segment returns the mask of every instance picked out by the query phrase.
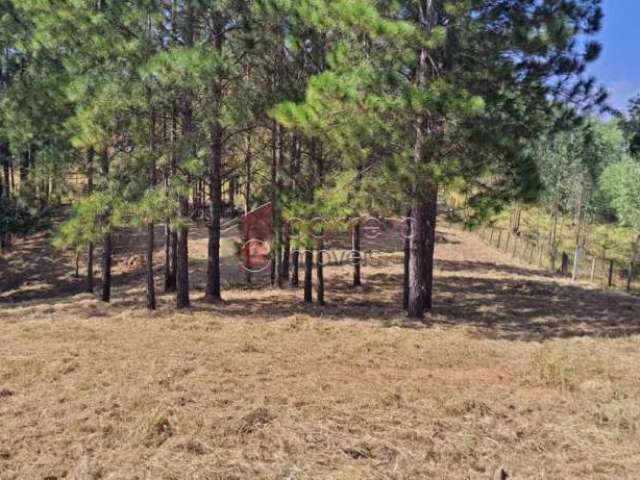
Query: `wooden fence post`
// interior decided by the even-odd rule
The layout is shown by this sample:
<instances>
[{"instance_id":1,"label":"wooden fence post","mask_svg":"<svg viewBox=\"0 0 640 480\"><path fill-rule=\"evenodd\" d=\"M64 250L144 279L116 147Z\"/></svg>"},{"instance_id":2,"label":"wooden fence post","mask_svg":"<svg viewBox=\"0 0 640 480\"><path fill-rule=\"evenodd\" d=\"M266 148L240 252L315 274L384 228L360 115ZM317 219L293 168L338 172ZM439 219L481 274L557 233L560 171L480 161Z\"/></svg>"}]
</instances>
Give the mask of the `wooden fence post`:
<instances>
[{"instance_id":1,"label":"wooden fence post","mask_svg":"<svg viewBox=\"0 0 640 480\"><path fill-rule=\"evenodd\" d=\"M635 262L631 261L629 266L627 283L626 290L628 292L630 292L632 283L634 267L634 263Z\"/></svg>"},{"instance_id":2,"label":"wooden fence post","mask_svg":"<svg viewBox=\"0 0 640 480\"><path fill-rule=\"evenodd\" d=\"M499 233L497 245L497 249L500 249L502 237L502 230L499 230Z\"/></svg>"},{"instance_id":3,"label":"wooden fence post","mask_svg":"<svg viewBox=\"0 0 640 480\"><path fill-rule=\"evenodd\" d=\"M492 245L494 234L494 229L495 228L491 227L491 231L489 240L489 244Z\"/></svg>"},{"instance_id":4,"label":"wooden fence post","mask_svg":"<svg viewBox=\"0 0 640 480\"><path fill-rule=\"evenodd\" d=\"M592 261L592 265L590 277L590 281L593 282L594 282L595 278L597 262L597 257L594 256Z\"/></svg>"},{"instance_id":5,"label":"wooden fence post","mask_svg":"<svg viewBox=\"0 0 640 480\"><path fill-rule=\"evenodd\" d=\"M511 238L511 234L509 231L507 234L507 240L505 246L505 252L508 252L509 248L509 246Z\"/></svg>"}]
</instances>

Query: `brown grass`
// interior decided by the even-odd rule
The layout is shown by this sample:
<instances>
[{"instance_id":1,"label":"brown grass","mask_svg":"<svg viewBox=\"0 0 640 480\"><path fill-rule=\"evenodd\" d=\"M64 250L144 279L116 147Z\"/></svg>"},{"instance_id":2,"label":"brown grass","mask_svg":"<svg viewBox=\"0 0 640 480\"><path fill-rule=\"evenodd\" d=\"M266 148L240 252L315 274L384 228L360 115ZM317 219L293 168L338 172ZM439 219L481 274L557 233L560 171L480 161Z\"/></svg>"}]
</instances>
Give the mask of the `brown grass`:
<instances>
[{"instance_id":1,"label":"brown grass","mask_svg":"<svg viewBox=\"0 0 640 480\"><path fill-rule=\"evenodd\" d=\"M36 297L26 292L12 271L13 288L0 295L0 448L0 479L466 479L633 479L640 470L640 381L635 369L640 362L640 303L635 298L572 284L518 264L485 247L472 234L442 227L438 254L436 309L425 324L407 322L399 309L401 262L397 243L387 236L367 245L381 250L375 264L364 268L366 286L355 291L348 286L350 270L345 266L328 267L328 307L301 306L299 291L245 288L229 247L225 265L225 303L214 307L201 304L205 239L196 231L193 247L194 309L176 314L171 297L161 295L159 311L149 314L142 307L139 273L129 271L117 276L113 305L105 305L86 294L59 296L55 281L68 263L40 275L49 288ZM17 261L30 265L34 260L18 250L4 266L11 270ZM38 253L36 244L27 243L30 254Z\"/></svg>"}]
</instances>

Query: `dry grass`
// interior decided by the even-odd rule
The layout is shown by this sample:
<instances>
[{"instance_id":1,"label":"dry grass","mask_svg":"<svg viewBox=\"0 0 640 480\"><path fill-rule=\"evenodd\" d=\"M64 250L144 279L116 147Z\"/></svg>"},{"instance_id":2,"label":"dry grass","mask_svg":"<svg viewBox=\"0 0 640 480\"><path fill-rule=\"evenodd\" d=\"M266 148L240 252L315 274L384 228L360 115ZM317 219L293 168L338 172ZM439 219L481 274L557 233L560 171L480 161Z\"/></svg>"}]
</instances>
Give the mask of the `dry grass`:
<instances>
[{"instance_id":1,"label":"dry grass","mask_svg":"<svg viewBox=\"0 0 640 480\"><path fill-rule=\"evenodd\" d=\"M408 323L398 309L401 259L388 237L369 247L385 248L365 270L366 286L356 291L348 287L349 268L329 267L328 308L300 306L300 291L239 288L242 277L228 255L225 273L230 280L223 306L198 304L199 291L194 292L195 307L188 312L174 313L171 297L162 296L160 310L150 315L141 306L142 291L135 274L118 276L114 304L105 306L86 293L63 297L20 297L21 286L15 284L0 307L0 479L161 479L560 479L633 479L640 470L640 378L635 372L640 360L640 302L632 297L576 286L519 265L482 245L473 235L444 227L438 253L437 308L426 324ZM193 249L195 286L201 288L204 239L196 234Z\"/></svg>"}]
</instances>

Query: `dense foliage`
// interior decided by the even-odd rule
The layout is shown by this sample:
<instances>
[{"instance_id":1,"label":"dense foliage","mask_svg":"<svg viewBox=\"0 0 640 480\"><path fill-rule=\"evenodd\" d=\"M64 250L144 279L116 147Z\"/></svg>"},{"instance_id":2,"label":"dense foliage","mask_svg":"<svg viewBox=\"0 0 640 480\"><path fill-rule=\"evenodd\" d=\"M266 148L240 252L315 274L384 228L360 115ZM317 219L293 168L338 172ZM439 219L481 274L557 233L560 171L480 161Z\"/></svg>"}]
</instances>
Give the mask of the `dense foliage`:
<instances>
[{"instance_id":1,"label":"dense foliage","mask_svg":"<svg viewBox=\"0 0 640 480\"><path fill-rule=\"evenodd\" d=\"M272 283L282 286L295 262L295 286L300 246L305 248L305 301L311 301L312 250L317 250L318 302L323 304L322 240L313 234L328 228L352 228L354 237L354 286L359 284L359 223L348 220L360 214L404 215L410 210L412 233L407 245L406 304L410 317L420 317L430 308L437 200L442 190L463 192L468 202L468 224L477 223L512 199L532 199L544 187L544 197L557 209L570 209L570 198L596 191L602 171L629 158L617 131L594 120L576 130L579 118L607 97L585 73L585 66L599 56L600 46L590 38L600 29L602 14L598 0L402 0L215 0L81 0L57 2L0 0L2 75L0 86L3 199L19 198L38 206L74 201L73 216L60 228L55 244L89 252L88 289L93 290L93 247L98 244L102 257L102 299L109 301L112 232L125 228L144 229L148 234L147 306L155 308L153 264L154 224L166 225L165 289L175 291L178 308L189 306L188 232L193 221L207 222L209 231L206 302L221 300L220 229L222 216L269 201L273 207ZM635 112L625 125L626 138L634 139ZM71 173L82 179L78 186L62 180ZM603 186L602 198L618 198ZM292 217L300 231L290 232Z\"/></svg>"}]
</instances>

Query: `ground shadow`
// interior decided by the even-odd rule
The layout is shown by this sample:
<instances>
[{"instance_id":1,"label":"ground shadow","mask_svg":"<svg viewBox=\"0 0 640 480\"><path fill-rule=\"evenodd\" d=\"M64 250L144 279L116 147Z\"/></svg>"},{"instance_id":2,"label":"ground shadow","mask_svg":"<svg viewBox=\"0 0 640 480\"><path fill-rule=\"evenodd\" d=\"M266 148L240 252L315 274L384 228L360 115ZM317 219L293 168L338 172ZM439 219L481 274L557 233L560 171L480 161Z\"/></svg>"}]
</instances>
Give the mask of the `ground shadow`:
<instances>
[{"instance_id":1,"label":"ground shadow","mask_svg":"<svg viewBox=\"0 0 640 480\"><path fill-rule=\"evenodd\" d=\"M416 328L469 326L472 335L498 339L534 341L574 337L620 337L640 334L640 299L622 294L589 288L578 284L572 285L544 271L501 262L437 259L433 312L422 325L404 321L404 313L401 308L402 270L402 254L396 246L389 246L393 254L380 256L375 265L367 265L363 270L363 286L356 288L350 286L350 268L327 267L326 294L327 306L302 304L302 289L268 290L269 272L253 275L253 285L246 284L246 275L233 255L227 255L223 264L223 288L245 290L247 295L235 294L236 299L216 305L207 305L202 302L206 264L202 259L191 259L193 312L205 311L211 314L246 320L266 321L301 314L327 321L344 319L366 321L376 320L389 325L398 325ZM0 289L13 291L0 298L0 304L23 302L35 305L67 304L70 296L84 291L84 279L71 276L71 259L48 248L48 237L34 237L22 243L20 254L4 258ZM139 268L132 271L114 271L112 309L142 308L144 272ZM116 258L138 254L144 244L143 238L132 235L116 242ZM161 315L175 314L173 296L161 294L161 263L156 270ZM456 234L439 235L454 248L461 242ZM206 238L206 229L193 229L192 238L197 241ZM91 316L108 316L98 308ZM162 245L162 230L158 229L158 247ZM385 242L381 238L379 245L384 248Z\"/></svg>"}]
</instances>

